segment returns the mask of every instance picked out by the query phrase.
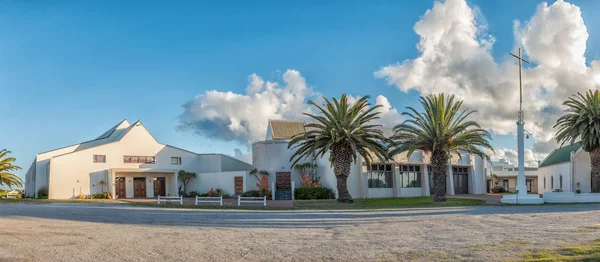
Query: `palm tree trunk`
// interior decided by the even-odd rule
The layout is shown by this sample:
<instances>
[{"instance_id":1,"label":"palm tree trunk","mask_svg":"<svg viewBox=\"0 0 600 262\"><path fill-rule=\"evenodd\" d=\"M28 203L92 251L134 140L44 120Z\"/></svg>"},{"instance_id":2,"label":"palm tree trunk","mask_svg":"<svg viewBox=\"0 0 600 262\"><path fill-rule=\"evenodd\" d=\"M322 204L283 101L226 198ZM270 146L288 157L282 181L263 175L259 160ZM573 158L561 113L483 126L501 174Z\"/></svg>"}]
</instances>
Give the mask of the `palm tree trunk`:
<instances>
[{"instance_id":1,"label":"palm tree trunk","mask_svg":"<svg viewBox=\"0 0 600 262\"><path fill-rule=\"evenodd\" d=\"M331 151L333 163L334 173L336 177L337 182L338 198L338 202L353 203L353 200L347 188L347 180L350 173L350 169L352 161L352 149L348 146L338 145L340 146L334 146Z\"/></svg>"},{"instance_id":2,"label":"palm tree trunk","mask_svg":"<svg viewBox=\"0 0 600 262\"><path fill-rule=\"evenodd\" d=\"M433 193L433 202L443 202L447 200L446 195L446 184L447 170L448 156L446 152L442 150L437 150L432 153L431 162L432 171L434 180Z\"/></svg>"},{"instance_id":3,"label":"palm tree trunk","mask_svg":"<svg viewBox=\"0 0 600 262\"><path fill-rule=\"evenodd\" d=\"M590 152L591 164L591 192L595 193L599 193L600 191L600 147L599 147L597 148L596 148Z\"/></svg>"}]
</instances>

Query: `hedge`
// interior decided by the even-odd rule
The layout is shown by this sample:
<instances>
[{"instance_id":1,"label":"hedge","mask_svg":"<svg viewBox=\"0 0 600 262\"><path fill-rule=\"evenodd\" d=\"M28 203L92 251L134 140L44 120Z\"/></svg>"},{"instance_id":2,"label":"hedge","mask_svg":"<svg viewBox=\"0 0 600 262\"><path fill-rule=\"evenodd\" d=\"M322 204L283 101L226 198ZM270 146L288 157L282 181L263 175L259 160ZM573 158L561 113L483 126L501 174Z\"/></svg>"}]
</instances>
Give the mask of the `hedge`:
<instances>
[{"instance_id":1,"label":"hedge","mask_svg":"<svg viewBox=\"0 0 600 262\"><path fill-rule=\"evenodd\" d=\"M328 188L324 187L311 187L309 188L298 188L294 190L294 193L295 199L300 200L323 199L332 199L334 198L334 194L332 190Z\"/></svg>"}]
</instances>

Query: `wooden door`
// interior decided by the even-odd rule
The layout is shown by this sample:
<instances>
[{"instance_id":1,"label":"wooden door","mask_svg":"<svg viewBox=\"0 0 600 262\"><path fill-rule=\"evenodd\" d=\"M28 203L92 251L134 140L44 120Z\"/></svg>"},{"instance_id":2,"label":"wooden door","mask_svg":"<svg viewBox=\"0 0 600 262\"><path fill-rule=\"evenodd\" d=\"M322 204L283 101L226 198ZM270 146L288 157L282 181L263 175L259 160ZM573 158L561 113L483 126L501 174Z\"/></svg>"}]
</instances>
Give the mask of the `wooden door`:
<instances>
[{"instance_id":1,"label":"wooden door","mask_svg":"<svg viewBox=\"0 0 600 262\"><path fill-rule=\"evenodd\" d=\"M276 190L290 190L291 188L291 173L289 172L277 172L276 175Z\"/></svg>"},{"instance_id":2,"label":"wooden door","mask_svg":"<svg viewBox=\"0 0 600 262\"><path fill-rule=\"evenodd\" d=\"M467 194L469 193L468 180L468 168L466 167L453 167L453 172L454 184L455 194Z\"/></svg>"},{"instance_id":3,"label":"wooden door","mask_svg":"<svg viewBox=\"0 0 600 262\"><path fill-rule=\"evenodd\" d=\"M166 190L165 185L166 187L165 177L157 177L156 181L155 179L154 182L154 197L162 196L166 196Z\"/></svg>"},{"instance_id":4,"label":"wooden door","mask_svg":"<svg viewBox=\"0 0 600 262\"><path fill-rule=\"evenodd\" d=\"M235 192L234 194L238 195L243 193L243 177L239 176L235 176L234 179Z\"/></svg>"},{"instance_id":5,"label":"wooden door","mask_svg":"<svg viewBox=\"0 0 600 262\"><path fill-rule=\"evenodd\" d=\"M134 197L140 197L145 198L146 196L146 187L145 182L146 184L146 180L145 178L137 177L135 178L134 179Z\"/></svg>"},{"instance_id":6,"label":"wooden door","mask_svg":"<svg viewBox=\"0 0 600 262\"><path fill-rule=\"evenodd\" d=\"M117 177L115 180L115 193L117 198L126 198L126 190L125 181L125 177Z\"/></svg>"}]
</instances>

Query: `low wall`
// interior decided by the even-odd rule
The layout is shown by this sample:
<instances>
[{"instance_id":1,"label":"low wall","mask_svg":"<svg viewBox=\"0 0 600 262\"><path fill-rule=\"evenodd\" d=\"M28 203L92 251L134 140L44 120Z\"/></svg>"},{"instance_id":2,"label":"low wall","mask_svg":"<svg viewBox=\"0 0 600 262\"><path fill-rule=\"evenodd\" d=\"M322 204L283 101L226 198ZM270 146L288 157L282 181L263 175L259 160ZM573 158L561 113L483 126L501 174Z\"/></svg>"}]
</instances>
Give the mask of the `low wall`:
<instances>
[{"instance_id":1,"label":"low wall","mask_svg":"<svg viewBox=\"0 0 600 262\"><path fill-rule=\"evenodd\" d=\"M543 194L543 198L546 203L600 203L600 193L583 193L577 194L573 192L546 192Z\"/></svg>"}]
</instances>

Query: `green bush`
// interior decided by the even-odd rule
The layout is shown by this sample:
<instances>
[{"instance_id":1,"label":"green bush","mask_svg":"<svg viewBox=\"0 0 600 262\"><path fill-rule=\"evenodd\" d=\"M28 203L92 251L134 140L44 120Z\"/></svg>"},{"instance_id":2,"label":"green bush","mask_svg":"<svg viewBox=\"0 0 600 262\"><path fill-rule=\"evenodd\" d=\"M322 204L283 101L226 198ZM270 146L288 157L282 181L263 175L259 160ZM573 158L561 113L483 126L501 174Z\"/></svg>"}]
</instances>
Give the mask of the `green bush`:
<instances>
[{"instance_id":1,"label":"green bush","mask_svg":"<svg viewBox=\"0 0 600 262\"><path fill-rule=\"evenodd\" d=\"M241 194L240 196L245 197L261 197L266 196L268 200L272 200L271 191L267 190L250 190Z\"/></svg>"},{"instance_id":2,"label":"green bush","mask_svg":"<svg viewBox=\"0 0 600 262\"><path fill-rule=\"evenodd\" d=\"M39 189L37 193L37 198L42 199L47 199L48 197L48 189L47 187L43 187Z\"/></svg>"},{"instance_id":3,"label":"green bush","mask_svg":"<svg viewBox=\"0 0 600 262\"><path fill-rule=\"evenodd\" d=\"M491 189L492 193L501 193L505 192L505 191L504 187L497 185L495 186Z\"/></svg>"},{"instance_id":4,"label":"green bush","mask_svg":"<svg viewBox=\"0 0 600 262\"><path fill-rule=\"evenodd\" d=\"M334 194L332 190L328 188L324 187L311 187L309 188L298 188L294 190L294 193L295 199L301 200L322 199L332 199L334 198Z\"/></svg>"},{"instance_id":5,"label":"green bush","mask_svg":"<svg viewBox=\"0 0 600 262\"><path fill-rule=\"evenodd\" d=\"M2 190L0 190L0 198L5 198L7 197L8 191Z\"/></svg>"},{"instance_id":6,"label":"green bush","mask_svg":"<svg viewBox=\"0 0 600 262\"><path fill-rule=\"evenodd\" d=\"M92 194L91 198L94 199L109 199L109 193L107 192L97 192L93 194Z\"/></svg>"}]
</instances>

